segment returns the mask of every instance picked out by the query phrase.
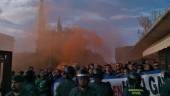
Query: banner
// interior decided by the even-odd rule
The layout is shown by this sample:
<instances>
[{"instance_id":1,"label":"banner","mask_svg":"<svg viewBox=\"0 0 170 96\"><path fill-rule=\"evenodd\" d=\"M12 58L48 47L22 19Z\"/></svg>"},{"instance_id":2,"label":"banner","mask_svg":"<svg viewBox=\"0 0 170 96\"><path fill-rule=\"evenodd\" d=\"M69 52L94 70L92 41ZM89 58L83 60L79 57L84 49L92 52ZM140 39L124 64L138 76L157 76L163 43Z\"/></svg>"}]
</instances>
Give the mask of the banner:
<instances>
[{"instance_id":1,"label":"banner","mask_svg":"<svg viewBox=\"0 0 170 96\"><path fill-rule=\"evenodd\" d=\"M161 73L151 73L153 74L148 74L142 75L142 83L141 85L147 89L148 91L149 89L150 95L151 96L159 96L159 93L160 87L163 82L163 74ZM122 96L123 94L123 89L125 85L126 87L128 83L127 82L127 78L115 78L111 79L105 79L102 81L106 82L110 82L112 86L113 90L114 94L115 92L114 96Z\"/></svg>"},{"instance_id":2,"label":"banner","mask_svg":"<svg viewBox=\"0 0 170 96\"><path fill-rule=\"evenodd\" d=\"M157 72L149 72L146 74L142 75L142 83L141 85L147 89L150 93L150 96L159 96L159 93L160 87L163 82L163 73ZM108 79L103 79L104 82L110 82L111 85L113 90L114 96L123 96L123 89L126 85L127 87L128 82L127 84L127 78L112 78ZM53 88L54 96L55 96L55 91L59 83L60 82L56 82L56 84L55 82Z\"/></svg>"}]
</instances>

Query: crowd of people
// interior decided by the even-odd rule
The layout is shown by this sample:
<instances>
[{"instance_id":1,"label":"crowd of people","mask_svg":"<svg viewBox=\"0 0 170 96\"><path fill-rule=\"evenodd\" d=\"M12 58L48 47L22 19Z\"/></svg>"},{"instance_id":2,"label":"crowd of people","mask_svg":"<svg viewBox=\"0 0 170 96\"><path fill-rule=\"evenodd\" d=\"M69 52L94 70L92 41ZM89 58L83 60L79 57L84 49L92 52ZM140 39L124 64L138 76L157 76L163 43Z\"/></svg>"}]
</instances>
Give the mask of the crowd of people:
<instances>
[{"instance_id":1,"label":"crowd of people","mask_svg":"<svg viewBox=\"0 0 170 96\"><path fill-rule=\"evenodd\" d=\"M102 69L104 73L104 78L114 78L127 77L128 73L132 72L136 72L142 75L142 74L146 74L152 72L160 72L160 66L158 65L161 65L157 62L152 63L154 64L144 63L141 64L128 62L127 64L107 64L103 66L100 66ZM92 74L93 74L93 69L94 71L95 67L99 67L99 65L91 64L88 67L89 73Z\"/></svg>"},{"instance_id":2,"label":"crowd of people","mask_svg":"<svg viewBox=\"0 0 170 96\"><path fill-rule=\"evenodd\" d=\"M154 64L146 64L148 63L142 64L138 64L129 62L128 64L108 64L104 65L90 64L87 66L81 66L77 64L78 65L72 66L65 66L64 70L56 69L52 71L45 69L41 70L37 73L35 73L34 69L31 65L26 71L21 71L17 73L13 71L11 79L12 77L11 91L6 94L6 96L113 96L113 91L110 83L108 82L102 82L102 79L113 78L118 78L127 77L130 73L134 72L140 74L144 74L148 72L155 71L159 71L159 64L155 62Z\"/></svg>"}]
</instances>

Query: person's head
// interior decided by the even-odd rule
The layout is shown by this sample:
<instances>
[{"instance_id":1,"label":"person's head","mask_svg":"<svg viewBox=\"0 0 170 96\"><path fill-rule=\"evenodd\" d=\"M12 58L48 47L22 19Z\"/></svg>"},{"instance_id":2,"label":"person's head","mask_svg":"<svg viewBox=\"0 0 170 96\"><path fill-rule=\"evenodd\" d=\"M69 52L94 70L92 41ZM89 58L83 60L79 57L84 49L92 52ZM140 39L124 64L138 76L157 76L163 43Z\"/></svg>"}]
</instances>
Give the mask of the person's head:
<instances>
[{"instance_id":1,"label":"person's head","mask_svg":"<svg viewBox=\"0 0 170 96\"><path fill-rule=\"evenodd\" d=\"M54 75L58 76L61 75L61 70L57 69L55 69L55 72L54 70L53 75Z\"/></svg>"},{"instance_id":2,"label":"person's head","mask_svg":"<svg viewBox=\"0 0 170 96\"><path fill-rule=\"evenodd\" d=\"M15 72L14 69L11 73L12 76L15 76Z\"/></svg>"},{"instance_id":3,"label":"person's head","mask_svg":"<svg viewBox=\"0 0 170 96\"><path fill-rule=\"evenodd\" d=\"M145 72L146 70L150 70L150 68L149 64L145 64L144 67Z\"/></svg>"},{"instance_id":4,"label":"person's head","mask_svg":"<svg viewBox=\"0 0 170 96\"><path fill-rule=\"evenodd\" d=\"M79 87L84 88L87 86L88 86L89 80L89 74L87 70L85 69L80 69L77 73L76 77L77 77Z\"/></svg>"},{"instance_id":5,"label":"person's head","mask_svg":"<svg viewBox=\"0 0 170 96\"><path fill-rule=\"evenodd\" d=\"M26 71L24 76L27 83L28 82L34 82L35 78L35 74L33 70L32 69L27 71Z\"/></svg>"},{"instance_id":6,"label":"person's head","mask_svg":"<svg viewBox=\"0 0 170 96\"><path fill-rule=\"evenodd\" d=\"M94 64L94 69L102 67L102 66L98 64Z\"/></svg>"},{"instance_id":7,"label":"person's head","mask_svg":"<svg viewBox=\"0 0 170 96\"><path fill-rule=\"evenodd\" d=\"M24 78L20 76L14 76L12 79L11 83L11 87L12 91L16 92L20 92L21 88L22 90L23 81L24 83Z\"/></svg>"},{"instance_id":8,"label":"person's head","mask_svg":"<svg viewBox=\"0 0 170 96\"><path fill-rule=\"evenodd\" d=\"M129 71L128 72L128 68L124 67L123 68L123 72L121 72L125 75L127 75Z\"/></svg>"},{"instance_id":9,"label":"person's head","mask_svg":"<svg viewBox=\"0 0 170 96\"><path fill-rule=\"evenodd\" d=\"M28 69L28 70L33 71L34 70L33 66L29 66Z\"/></svg>"},{"instance_id":10,"label":"person's head","mask_svg":"<svg viewBox=\"0 0 170 96\"><path fill-rule=\"evenodd\" d=\"M153 67L154 71L155 70L159 69L159 63L158 62L154 62Z\"/></svg>"},{"instance_id":11,"label":"person's head","mask_svg":"<svg viewBox=\"0 0 170 96\"><path fill-rule=\"evenodd\" d=\"M133 65L132 64L128 64L127 66L128 70L132 71L133 69Z\"/></svg>"},{"instance_id":12,"label":"person's head","mask_svg":"<svg viewBox=\"0 0 170 96\"><path fill-rule=\"evenodd\" d=\"M102 81L103 77L103 73L102 69L98 68L93 70L95 71L94 72L93 77L95 82L98 83Z\"/></svg>"},{"instance_id":13,"label":"person's head","mask_svg":"<svg viewBox=\"0 0 170 96\"><path fill-rule=\"evenodd\" d=\"M94 69L94 64L92 62L90 65L89 63L89 68L92 69Z\"/></svg>"},{"instance_id":14,"label":"person's head","mask_svg":"<svg viewBox=\"0 0 170 96\"><path fill-rule=\"evenodd\" d=\"M170 78L170 72L166 71L164 73L164 77L165 79Z\"/></svg>"},{"instance_id":15,"label":"person's head","mask_svg":"<svg viewBox=\"0 0 170 96\"><path fill-rule=\"evenodd\" d=\"M24 75L24 71L20 71L19 74L23 76Z\"/></svg>"},{"instance_id":16,"label":"person's head","mask_svg":"<svg viewBox=\"0 0 170 96\"><path fill-rule=\"evenodd\" d=\"M112 68L111 65L107 64L106 66L105 64L105 68L106 74L108 74L112 72Z\"/></svg>"},{"instance_id":17,"label":"person's head","mask_svg":"<svg viewBox=\"0 0 170 96\"><path fill-rule=\"evenodd\" d=\"M41 79L45 79L47 72L43 70L40 70L40 71L39 75Z\"/></svg>"},{"instance_id":18,"label":"person's head","mask_svg":"<svg viewBox=\"0 0 170 96\"><path fill-rule=\"evenodd\" d=\"M116 70L120 70L121 67L120 64L116 63L118 64L115 64L115 68Z\"/></svg>"},{"instance_id":19,"label":"person's head","mask_svg":"<svg viewBox=\"0 0 170 96\"><path fill-rule=\"evenodd\" d=\"M140 86L141 82L141 78L140 74L139 74L135 72L130 72L132 73L129 73L128 77L128 81L130 86L137 86L135 87Z\"/></svg>"},{"instance_id":20,"label":"person's head","mask_svg":"<svg viewBox=\"0 0 170 96\"><path fill-rule=\"evenodd\" d=\"M80 64L75 64L74 67L76 71L80 70L81 67Z\"/></svg>"},{"instance_id":21,"label":"person's head","mask_svg":"<svg viewBox=\"0 0 170 96\"><path fill-rule=\"evenodd\" d=\"M149 64L145 64L144 66L144 70L147 71L149 71L153 69L153 66Z\"/></svg>"},{"instance_id":22,"label":"person's head","mask_svg":"<svg viewBox=\"0 0 170 96\"><path fill-rule=\"evenodd\" d=\"M170 64L168 64L168 68L170 68Z\"/></svg>"},{"instance_id":23,"label":"person's head","mask_svg":"<svg viewBox=\"0 0 170 96\"><path fill-rule=\"evenodd\" d=\"M88 69L89 74L92 75L93 73L93 69Z\"/></svg>"},{"instance_id":24,"label":"person's head","mask_svg":"<svg viewBox=\"0 0 170 96\"><path fill-rule=\"evenodd\" d=\"M128 61L127 64L132 64L132 62L130 61Z\"/></svg>"},{"instance_id":25,"label":"person's head","mask_svg":"<svg viewBox=\"0 0 170 96\"><path fill-rule=\"evenodd\" d=\"M144 70L143 65L138 64L137 66L136 64L136 69L137 73L140 73Z\"/></svg>"},{"instance_id":26,"label":"person's head","mask_svg":"<svg viewBox=\"0 0 170 96\"><path fill-rule=\"evenodd\" d=\"M75 76L76 72L74 68L75 67L69 66L64 68L64 72L65 78L70 79L71 79Z\"/></svg>"}]
</instances>

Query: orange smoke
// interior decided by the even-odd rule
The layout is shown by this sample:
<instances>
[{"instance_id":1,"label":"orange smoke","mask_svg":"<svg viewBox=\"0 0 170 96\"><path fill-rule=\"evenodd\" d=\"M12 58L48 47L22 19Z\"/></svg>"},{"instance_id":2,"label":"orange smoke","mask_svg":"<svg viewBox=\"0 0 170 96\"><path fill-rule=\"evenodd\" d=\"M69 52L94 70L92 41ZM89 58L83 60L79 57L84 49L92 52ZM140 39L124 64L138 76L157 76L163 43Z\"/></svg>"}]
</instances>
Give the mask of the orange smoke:
<instances>
[{"instance_id":1,"label":"orange smoke","mask_svg":"<svg viewBox=\"0 0 170 96\"><path fill-rule=\"evenodd\" d=\"M104 58L102 56L99 51L103 46L102 42L103 40L95 33L97 32L92 31L82 28L79 27L65 28L61 31L63 32L56 32L56 29L52 29L52 27L48 25L48 19L49 13L48 13L44 10L49 8L44 8L45 6L42 0L39 6L37 19L36 26L35 35L37 32L36 47L36 52L34 53L24 53L15 55L14 62L16 68L19 69L23 69L30 65L34 66L36 69L45 68L54 68L59 64L66 64L66 65L78 63L82 65L90 64L91 63L104 64L105 62Z\"/></svg>"},{"instance_id":2,"label":"orange smoke","mask_svg":"<svg viewBox=\"0 0 170 96\"><path fill-rule=\"evenodd\" d=\"M41 56L45 56L45 57L50 59L56 63L63 63L63 62L67 64L79 63L84 64L84 60L85 62L89 56L89 55L93 55L98 53L98 51L102 45L102 41L100 37L94 32L89 32L91 31L78 27L73 27L75 28L70 28L61 32L46 32L46 35L44 36L39 36L45 38L39 38L39 45L43 45L41 46L37 46L39 50L38 50L40 54L44 54ZM96 63L95 58L102 57L100 56L90 56L90 58L95 60L90 60L88 63ZM39 35L44 35L42 34L41 34Z\"/></svg>"}]
</instances>

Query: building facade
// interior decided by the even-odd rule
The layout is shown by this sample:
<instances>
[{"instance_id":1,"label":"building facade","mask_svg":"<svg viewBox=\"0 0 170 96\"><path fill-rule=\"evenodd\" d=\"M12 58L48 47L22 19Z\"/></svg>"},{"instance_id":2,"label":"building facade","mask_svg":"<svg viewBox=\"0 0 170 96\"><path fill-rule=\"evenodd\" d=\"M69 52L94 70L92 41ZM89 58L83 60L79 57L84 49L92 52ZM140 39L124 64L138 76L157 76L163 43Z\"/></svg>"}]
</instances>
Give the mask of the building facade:
<instances>
[{"instance_id":1,"label":"building facade","mask_svg":"<svg viewBox=\"0 0 170 96\"><path fill-rule=\"evenodd\" d=\"M15 46L15 41L14 37L0 33L0 50L9 51L13 51Z\"/></svg>"},{"instance_id":2,"label":"building facade","mask_svg":"<svg viewBox=\"0 0 170 96\"><path fill-rule=\"evenodd\" d=\"M131 61L135 59L137 60L142 59L152 59L152 60L160 62L161 66L162 64L164 68L167 68L168 64L170 64L170 32L170 26L169 28L170 22L170 10L167 10L165 14L164 14L159 18L157 20L147 31L145 35L133 46L133 49L130 54L132 54L131 58L130 58L126 61ZM121 55L120 51L119 54L116 55L120 56ZM118 58L117 61L119 61Z\"/></svg>"}]
</instances>

